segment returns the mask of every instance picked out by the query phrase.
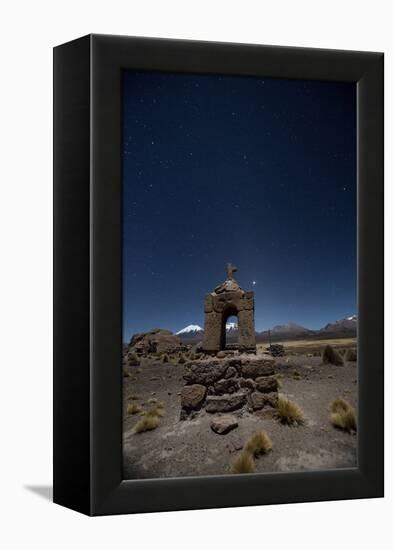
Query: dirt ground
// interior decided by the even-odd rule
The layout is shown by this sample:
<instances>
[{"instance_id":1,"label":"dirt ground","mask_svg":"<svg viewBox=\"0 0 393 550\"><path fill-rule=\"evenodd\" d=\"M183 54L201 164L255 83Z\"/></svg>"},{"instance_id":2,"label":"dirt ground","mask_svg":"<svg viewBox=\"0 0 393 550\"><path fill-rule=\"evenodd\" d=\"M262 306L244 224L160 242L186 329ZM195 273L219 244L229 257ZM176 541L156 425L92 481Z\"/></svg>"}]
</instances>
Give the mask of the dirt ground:
<instances>
[{"instance_id":1,"label":"dirt ground","mask_svg":"<svg viewBox=\"0 0 393 550\"><path fill-rule=\"evenodd\" d=\"M323 365L320 357L310 357L306 354L277 358L276 372L282 385L278 393L296 402L304 411L305 421L304 425L293 427L281 425L275 418L261 418L250 413L241 415L235 412L229 414L238 417L238 427L225 435L217 435L210 427L210 422L215 415L204 413L192 420L180 421L180 393L183 386L184 365L142 360L140 367L127 367L128 376L123 378L123 474L125 479L157 478L229 474L231 462L248 438L256 431L265 430L269 435L273 444L272 451L256 460L257 472L277 472L356 467L356 436L336 429L329 423L329 403L337 397L343 397L357 409L357 368L355 362L345 362L344 366ZM165 415L155 430L135 434L133 428L140 418L139 414L127 415L127 404L139 404L145 409L150 398L155 398L165 403Z\"/></svg>"}]
</instances>

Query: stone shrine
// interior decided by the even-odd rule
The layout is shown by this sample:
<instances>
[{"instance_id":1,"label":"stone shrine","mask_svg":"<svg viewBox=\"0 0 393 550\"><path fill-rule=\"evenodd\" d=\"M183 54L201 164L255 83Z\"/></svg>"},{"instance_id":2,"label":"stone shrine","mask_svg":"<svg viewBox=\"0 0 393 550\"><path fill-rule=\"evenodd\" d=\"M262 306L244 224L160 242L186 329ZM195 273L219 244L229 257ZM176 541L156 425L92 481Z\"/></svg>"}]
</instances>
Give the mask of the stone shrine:
<instances>
[{"instance_id":1,"label":"stone shrine","mask_svg":"<svg viewBox=\"0 0 393 550\"><path fill-rule=\"evenodd\" d=\"M230 263L227 268L227 279L212 292L206 295L204 305L205 320L204 323L204 335L202 347L204 352L213 354L221 350L225 350L226 344L226 324L229 317L233 316L237 316L238 322L238 334L239 352L256 353L256 347L254 321L254 293L251 291L246 291L242 290L232 274L238 269Z\"/></svg>"},{"instance_id":2,"label":"stone shrine","mask_svg":"<svg viewBox=\"0 0 393 550\"><path fill-rule=\"evenodd\" d=\"M242 290L232 275L237 269L230 263L227 267L227 279L205 298L205 326L202 346L203 358L193 358L187 362L184 374L185 385L181 393L181 405L180 420L190 419L199 414L223 414L233 411L236 416L245 414L270 415L274 414L278 398L278 384L275 375L275 361L273 357L263 354L257 355L254 325L254 292ZM239 346L237 350L230 346L226 347L226 323L228 318L234 315L238 317Z\"/></svg>"}]
</instances>

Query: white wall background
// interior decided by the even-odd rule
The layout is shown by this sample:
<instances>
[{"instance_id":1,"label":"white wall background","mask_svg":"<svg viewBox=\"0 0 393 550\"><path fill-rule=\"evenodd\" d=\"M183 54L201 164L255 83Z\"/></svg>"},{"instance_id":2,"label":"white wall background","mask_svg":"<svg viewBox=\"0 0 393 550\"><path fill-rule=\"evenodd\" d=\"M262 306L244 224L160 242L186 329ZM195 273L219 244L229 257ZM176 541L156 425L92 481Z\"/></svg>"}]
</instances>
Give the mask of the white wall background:
<instances>
[{"instance_id":1,"label":"white wall background","mask_svg":"<svg viewBox=\"0 0 393 550\"><path fill-rule=\"evenodd\" d=\"M392 473L391 400L387 399L387 478L385 499L221 510L111 517L90 519L57 506L25 487L51 485L52 297L52 47L89 32L284 45L384 51L386 72L386 183L391 179L392 110L389 100L391 95L393 40L391 2L380 0L369 1L317 0L257 1L117 0L15 1L2 4L0 20L0 149L1 153L0 170L0 424L0 543L3 548L80 548L85 544L95 548L184 548L188 550L204 548L292 548L312 549L388 547L392 539ZM391 339L392 319L392 253L387 248L386 301L387 340ZM387 184L387 246L392 236L392 190ZM390 357L388 352L386 363L387 378L386 393L388 398L393 396Z\"/></svg>"}]
</instances>

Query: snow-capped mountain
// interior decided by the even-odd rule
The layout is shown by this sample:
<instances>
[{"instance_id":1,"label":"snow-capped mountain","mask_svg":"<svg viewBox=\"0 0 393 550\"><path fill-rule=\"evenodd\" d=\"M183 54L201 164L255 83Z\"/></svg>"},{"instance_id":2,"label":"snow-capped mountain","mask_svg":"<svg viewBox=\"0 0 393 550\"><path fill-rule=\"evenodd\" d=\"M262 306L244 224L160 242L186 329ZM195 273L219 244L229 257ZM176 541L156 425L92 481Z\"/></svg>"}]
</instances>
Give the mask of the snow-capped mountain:
<instances>
[{"instance_id":1,"label":"snow-capped mountain","mask_svg":"<svg viewBox=\"0 0 393 550\"><path fill-rule=\"evenodd\" d=\"M189 325L177 332L176 335L179 335L193 333L203 332L203 330L199 325L195 325L191 324L192 325Z\"/></svg>"},{"instance_id":2,"label":"snow-capped mountain","mask_svg":"<svg viewBox=\"0 0 393 550\"><path fill-rule=\"evenodd\" d=\"M204 329L200 326L196 324L190 324L177 332L176 335L179 336L184 343L193 343L198 342L203 340ZM238 329L238 324L235 322L226 322L226 329L227 337L231 339L237 339ZM227 341L233 341L229 340Z\"/></svg>"},{"instance_id":3,"label":"snow-capped mountain","mask_svg":"<svg viewBox=\"0 0 393 550\"><path fill-rule=\"evenodd\" d=\"M356 333L357 325L357 315L353 315L348 317L328 324L320 330L320 332L335 333Z\"/></svg>"}]
</instances>

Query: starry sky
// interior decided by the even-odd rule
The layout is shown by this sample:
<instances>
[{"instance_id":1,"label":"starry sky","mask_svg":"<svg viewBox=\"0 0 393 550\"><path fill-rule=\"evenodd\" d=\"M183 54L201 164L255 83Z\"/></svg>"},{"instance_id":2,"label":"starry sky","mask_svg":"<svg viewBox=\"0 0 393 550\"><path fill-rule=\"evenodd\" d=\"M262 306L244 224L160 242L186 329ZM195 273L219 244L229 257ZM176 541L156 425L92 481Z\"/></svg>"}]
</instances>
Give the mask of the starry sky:
<instances>
[{"instance_id":1,"label":"starry sky","mask_svg":"<svg viewBox=\"0 0 393 550\"><path fill-rule=\"evenodd\" d=\"M189 324L203 325L203 297L226 278L226 263L233 262L238 268L236 278L243 289L255 291L255 324L257 330L265 330L275 325L294 322L313 329L356 313L356 86L350 83L155 72L126 71L123 76L123 340L128 341L132 334L158 327L177 331Z\"/></svg>"}]
</instances>

